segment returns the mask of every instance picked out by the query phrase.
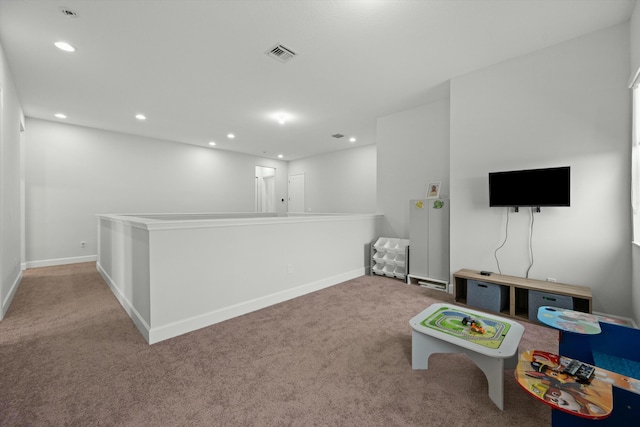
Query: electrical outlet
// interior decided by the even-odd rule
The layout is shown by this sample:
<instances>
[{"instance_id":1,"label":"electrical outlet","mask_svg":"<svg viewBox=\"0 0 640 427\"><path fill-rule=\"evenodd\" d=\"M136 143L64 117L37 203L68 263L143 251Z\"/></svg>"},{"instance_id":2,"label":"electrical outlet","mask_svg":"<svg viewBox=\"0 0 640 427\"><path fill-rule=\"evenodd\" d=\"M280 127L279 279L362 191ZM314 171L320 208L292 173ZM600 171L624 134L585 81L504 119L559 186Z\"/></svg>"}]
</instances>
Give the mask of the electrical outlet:
<instances>
[{"instance_id":1,"label":"electrical outlet","mask_svg":"<svg viewBox=\"0 0 640 427\"><path fill-rule=\"evenodd\" d=\"M80 247L82 248L86 248L86 241L81 241L80 243Z\"/></svg>"}]
</instances>

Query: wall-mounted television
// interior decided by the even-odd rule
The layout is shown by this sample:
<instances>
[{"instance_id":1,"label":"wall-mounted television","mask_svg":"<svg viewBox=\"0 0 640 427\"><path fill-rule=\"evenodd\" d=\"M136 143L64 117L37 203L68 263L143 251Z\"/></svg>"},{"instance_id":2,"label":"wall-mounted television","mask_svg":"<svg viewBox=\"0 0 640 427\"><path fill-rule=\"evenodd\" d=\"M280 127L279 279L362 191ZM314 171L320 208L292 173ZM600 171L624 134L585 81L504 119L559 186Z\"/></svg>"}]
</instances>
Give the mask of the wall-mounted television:
<instances>
[{"instance_id":1,"label":"wall-mounted television","mask_svg":"<svg viewBox=\"0 0 640 427\"><path fill-rule=\"evenodd\" d=\"M489 173L489 201L490 207L532 207L555 206L570 206L570 167L564 167L496 172Z\"/></svg>"}]
</instances>

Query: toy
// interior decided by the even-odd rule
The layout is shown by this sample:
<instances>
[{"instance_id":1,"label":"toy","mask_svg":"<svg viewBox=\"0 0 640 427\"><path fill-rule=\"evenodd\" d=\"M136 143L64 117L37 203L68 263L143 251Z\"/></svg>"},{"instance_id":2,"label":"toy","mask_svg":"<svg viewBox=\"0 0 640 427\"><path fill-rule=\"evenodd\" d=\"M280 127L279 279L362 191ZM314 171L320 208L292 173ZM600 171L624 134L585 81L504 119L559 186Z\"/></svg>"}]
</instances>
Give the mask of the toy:
<instances>
[{"instance_id":1,"label":"toy","mask_svg":"<svg viewBox=\"0 0 640 427\"><path fill-rule=\"evenodd\" d=\"M481 323L478 320L474 319L470 316L465 316L462 320L462 324L466 326L468 324L471 331L478 333L484 334L485 330Z\"/></svg>"},{"instance_id":2,"label":"toy","mask_svg":"<svg viewBox=\"0 0 640 427\"><path fill-rule=\"evenodd\" d=\"M554 409L552 420L553 425L573 426L591 425L590 423L584 424L571 418L571 422L556 423L555 418L560 411L587 419L603 419L611 415L613 408L613 394L611 384L593 377L593 366L581 362L573 359L542 351L534 350L522 353L515 371L516 378L521 387L536 398L542 400ZM633 425L629 423L613 424L607 422L597 425Z\"/></svg>"},{"instance_id":3,"label":"toy","mask_svg":"<svg viewBox=\"0 0 640 427\"><path fill-rule=\"evenodd\" d=\"M554 368L547 364L536 361L531 361L531 366L537 372L527 372L526 375L550 381L552 386L556 383L560 383L570 388L573 384L576 388L580 389L582 384L590 384L595 374L595 368L581 362L574 360L565 358L561 367Z\"/></svg>"}]
</instances>

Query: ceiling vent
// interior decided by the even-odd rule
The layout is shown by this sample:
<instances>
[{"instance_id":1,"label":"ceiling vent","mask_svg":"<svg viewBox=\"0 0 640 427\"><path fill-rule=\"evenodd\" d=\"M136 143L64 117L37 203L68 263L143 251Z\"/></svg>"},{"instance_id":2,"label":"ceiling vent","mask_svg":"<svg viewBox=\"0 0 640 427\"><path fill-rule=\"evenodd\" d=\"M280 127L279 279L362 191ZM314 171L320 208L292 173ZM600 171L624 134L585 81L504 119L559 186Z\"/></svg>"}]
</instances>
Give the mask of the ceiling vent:
<instances>
[{"instance_id":1,"label":"ceiling vent","mask_svg":"<svg viewBox=\"0 0 640 427\"><path fill-rule=\"evenodd\" d=\"M332 137L337 139L342 138L345 136L342 134L336 133L338 134L331 135Z\"/></svg>"},{"instance_id":2,"label":"ceiling vent","mask_svg":"<svg viewBox=\"0 0 640 427\"><path fill-rule=\"evenodd\" d=\"M288 48L281 44L277 44L272 48L265 53L269 56L283 63L287 62L292 59L297 55L294 51Z\"/></svg>"},{"instance_id":3,"label":"ceiling vent","mask_svg":"<svg viewBox=\"0 0 640 427\"><path fill-rule=\"evenodd\" d=\"M60 7L59 10L66 16L71 18L75 18L79 15L74 11L66 7Z\"/></svg>"}]
</instances>

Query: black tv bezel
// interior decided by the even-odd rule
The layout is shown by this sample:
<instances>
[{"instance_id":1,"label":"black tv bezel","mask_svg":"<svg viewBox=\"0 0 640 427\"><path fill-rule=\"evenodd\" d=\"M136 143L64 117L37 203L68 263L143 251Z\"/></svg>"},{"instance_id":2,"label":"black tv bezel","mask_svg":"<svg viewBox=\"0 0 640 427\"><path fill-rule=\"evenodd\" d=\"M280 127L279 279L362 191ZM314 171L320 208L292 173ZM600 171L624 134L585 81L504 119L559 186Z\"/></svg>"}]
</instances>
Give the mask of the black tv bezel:
<instances>
[{"instance_id":1,"label":"black tv bezel","mask_svg":"<svg viewBox=\"0 0 640 427\"><path fill-rule=\"evenodd\" d=\"M562 166L560 167L539 168L533 169L511 170L505 171L489 172L488 178L489 188L489 206L494 207L571 207L571 166ZM492 186L491 184L492 176L499 175L503 175L516 174L526 172L532 172L530 173L550 171L553 170L568 170L566 183L567 187L567 203L520 203L516 204L512 203L506 203L494 204L492 201Z\"/></svg>"}]
</instances>

